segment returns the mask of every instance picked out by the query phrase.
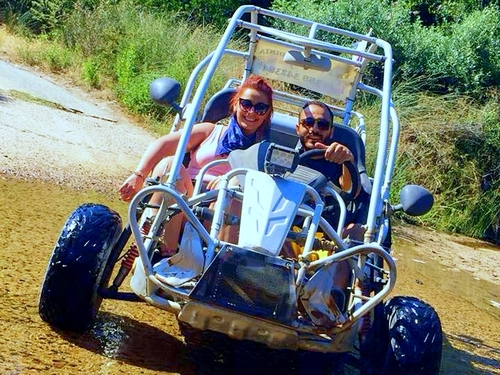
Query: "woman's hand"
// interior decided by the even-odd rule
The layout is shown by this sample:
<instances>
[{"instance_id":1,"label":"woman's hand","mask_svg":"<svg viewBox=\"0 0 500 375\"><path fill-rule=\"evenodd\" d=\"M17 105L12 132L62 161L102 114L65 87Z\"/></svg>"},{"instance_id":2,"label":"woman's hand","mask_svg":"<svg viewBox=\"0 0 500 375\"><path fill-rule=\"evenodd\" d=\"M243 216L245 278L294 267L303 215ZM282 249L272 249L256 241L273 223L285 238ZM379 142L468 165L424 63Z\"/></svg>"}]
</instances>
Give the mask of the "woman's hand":
<instances>
[{"instance_id":1,"label":"woman's hand","mask_svg":"<svg viewBox=\"0 0 500 375\"><path fill-rule=\"evenodd\" d=\"M122 200L127 202L131 200L135 195L142 187L144 183L145 178L143 174L139 172L135 172L129 177L128 177L119 189L118 192Z\"/></svg>"}]
</instances>

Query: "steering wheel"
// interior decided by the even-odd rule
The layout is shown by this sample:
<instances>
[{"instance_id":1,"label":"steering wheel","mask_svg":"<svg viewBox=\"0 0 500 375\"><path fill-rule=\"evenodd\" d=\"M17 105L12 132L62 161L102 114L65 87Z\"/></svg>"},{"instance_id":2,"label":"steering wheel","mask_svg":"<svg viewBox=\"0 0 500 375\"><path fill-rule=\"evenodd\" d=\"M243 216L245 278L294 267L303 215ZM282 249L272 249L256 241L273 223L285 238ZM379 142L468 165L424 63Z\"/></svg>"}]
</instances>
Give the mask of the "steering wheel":
<instances>
[{"instance_id":1,"label":"steering wheel","mask_svg":"<svg viewBox=\"0 0 500 375\"><path fill-rule=\"evenodd\" d=\"M348 161L343 163L346 167L351 177L351 187L349 191L343 191L341 188L340 196L346 201L352 201L356 197L356 193L360 184L360 177L356 167L352 162ZM299 160L299 164L303 164L305 160L306 161L311 159L316 156L324 156L325 150L321 149L313 149L305 152L300 155ZM317 160L322 160L324 163L332 164L323 158Z\"/></svg>"}]
</instances>

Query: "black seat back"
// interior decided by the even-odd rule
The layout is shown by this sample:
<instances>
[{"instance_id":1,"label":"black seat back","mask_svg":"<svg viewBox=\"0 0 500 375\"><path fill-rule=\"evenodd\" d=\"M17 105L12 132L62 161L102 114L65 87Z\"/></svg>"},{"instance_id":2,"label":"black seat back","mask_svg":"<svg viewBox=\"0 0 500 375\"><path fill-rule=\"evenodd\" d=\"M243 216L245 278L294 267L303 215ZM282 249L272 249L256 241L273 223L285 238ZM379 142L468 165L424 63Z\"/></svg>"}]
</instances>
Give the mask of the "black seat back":
<instances>
[{"instance_id":1,"label":"black seat back","mask_svg":"<svg viewBox=\"0 0 500 375\"><path fill-rule=\"evenodd\" d=\"M332 142L337 142L348 147L353 154L356 161L356 165L361 181L362 186L366 193L371 194L371 183L366 172L365 160L365 146L359 134L353 128L339 124L335 124L333 135L330 140Z\"/></svg>"},{"instance_id":2,"label":"black seat back","mask_svg":"<svg viewBox=\"0 0 500 375\"><path fill-rule=\"evenodd\" d=\"M204 112L198 122L209 122L216 123L221 120L229 116L230 112L230 102L231 98L234 94L236 92L236 88L227 88L219 91L212 96L207 103L204 109Z\"/></svg>"}]
</instances>

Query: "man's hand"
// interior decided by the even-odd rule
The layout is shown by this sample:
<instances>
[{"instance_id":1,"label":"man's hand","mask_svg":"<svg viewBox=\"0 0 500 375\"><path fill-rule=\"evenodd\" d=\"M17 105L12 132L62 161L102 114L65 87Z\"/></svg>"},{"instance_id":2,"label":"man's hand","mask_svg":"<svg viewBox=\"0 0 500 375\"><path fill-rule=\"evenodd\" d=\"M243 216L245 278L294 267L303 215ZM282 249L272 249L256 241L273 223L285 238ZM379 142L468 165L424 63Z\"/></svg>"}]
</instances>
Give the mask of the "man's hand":
<instances>
[{"instance_id":1,"label":"man's hand","mask_svg":"<svg viewBox=\"0 0 500 375\"><path fill-rule=\"evenodd\" d=\"M345 146L339 143L335 142L330 145L326 145L322 143L318 142L314 144L316 149L322 149L326 150L324 156L325 159L329 161L334 163L341 164L347 161L354 162L354 157L351 151Z\"/></svg>"}]
</instances>

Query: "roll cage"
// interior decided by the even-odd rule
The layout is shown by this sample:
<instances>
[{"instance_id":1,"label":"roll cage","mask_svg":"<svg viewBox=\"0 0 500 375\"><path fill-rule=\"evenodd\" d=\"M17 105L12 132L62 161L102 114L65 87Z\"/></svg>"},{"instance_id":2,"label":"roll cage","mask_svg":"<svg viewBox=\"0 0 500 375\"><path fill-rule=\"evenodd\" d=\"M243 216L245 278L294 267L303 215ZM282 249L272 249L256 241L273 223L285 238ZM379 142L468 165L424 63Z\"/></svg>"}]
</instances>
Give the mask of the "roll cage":
<instances>
[{"instance_id":1,"label":"roll cage","mask_svg":"<svg viewBox=\"0 0 500 375\"><path fill-rule=\"evenodd\" d=\"M354 128L365 145L366 133L364 116L355 110L355 96L361 91L377 97L380 103L378 131L378 144L371 183L371 196L366 225L365 241L382 243L388 232L388 220L384 219L396 156L399 133L399 121L391 99L392 67L392 49L389 43L368 34L361 34L254 6L247 5L241 7L234 13L216 49L207 55L195 68L189 78L179 104L180 110L173 123L172 131L178 131L183 123L183 129L176 155L166 185L173 188L175 184L193 125L200 120L218 120L217 116L210 118L206 116L210 109L201 110L207 99L210 83L223 58L228 56L234 61L240 60L243 64L242 78L229 78L221 91L226 94L251 74L258 74L274 82L274 97L275 109L271 124L271 130L285 134L293 140L297 115L301 106L314 97L319 97L330 105L338 125ZM369 63L382 65L383 77L381 87L369 86L362 81L364 71ZM288 31L280 25L301 29L302 33ZM240 42L243 31L249 31L246 43ZM347 43L342 45L329 40L341 40ZM290 87L299 88L294 92L285 90ZM296 92L306 92L310 95L301 95Z\"/></svg>"}]
</instances>

